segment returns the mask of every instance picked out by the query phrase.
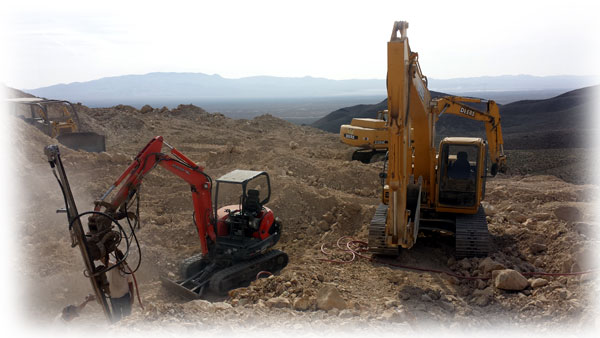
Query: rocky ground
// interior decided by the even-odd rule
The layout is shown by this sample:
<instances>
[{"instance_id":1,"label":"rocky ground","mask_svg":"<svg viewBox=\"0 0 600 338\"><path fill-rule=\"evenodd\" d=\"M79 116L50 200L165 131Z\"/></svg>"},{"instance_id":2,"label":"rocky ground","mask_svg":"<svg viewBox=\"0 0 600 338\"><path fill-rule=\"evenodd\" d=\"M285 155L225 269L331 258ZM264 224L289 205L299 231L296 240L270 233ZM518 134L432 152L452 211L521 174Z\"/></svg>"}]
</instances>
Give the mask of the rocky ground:
<instances>
[{"instance_id":1,"label":"rocky ground","mask_svg":"<svg viewBox=\"0 0 600 338\"><path fill-rule=\"evenodd\" d=\"M280 274L255 281L249 287L234 290L224 299L187 301L168 293L159 283L159 274L177 278L179 261L200 251L192 216L192 206L187 185L159 167L144 180L141 196L141 229L138 233L142 254L142 267L136 275L145 310L136 305L131 316L112 327L130 330L221 330L250 332L266 328L302 333L308 328L322 334L347 330L364 330L374 334L393 328L418 332L432 328L473 330L506 326L519 329L535 327L538 332L595 327L598 310L596 306L597 275L547 276L535 273L568 273L596 269L594 250L598 241L597 216L594 206L599 187L595 185L575 185L549 175L512 175L488 179L485 206L493 247L488 258L454 259L451 239L432 235L420 238L416 246L388 264L359 257L345 265L323 261L324 257L348 261L350 254L336 248L336 241L344 245L349 238L366 241L368 224L378 202L380 163L366 164L348 161L352 151L338 141L337 136L308 127L294 125L268 115L249 120L232 120L220 114L210 114L197 107L183 105L174 110L145 108L140 111L126 105L97 110L79 106L80 116L86 128L107 135L107 153L95 154L60 148L80 212L92 209L92 204L113 182L150 138L160 134L170 144L204 167L213 179L235 168L267 171L271 176L273 194L269 206L284 223L283 235L276 247L290 255L290 263ZM63 206L60 190L43 155L43 146L55 142L19 119L12 120L15 167L9 170L21 186L17 244L22 248L21 269L29 299L24 311L33 323L48 323L66 305L80 302L90 291L77 250L70 247L65 216L54 211ZM90 304L78 320L80 325L99 325L103 320L99 306ZM446 271L450 274L411 270L397 265ZM322 244L332 256L325 256L321 250Z\"/></svg>"}]
</instances>

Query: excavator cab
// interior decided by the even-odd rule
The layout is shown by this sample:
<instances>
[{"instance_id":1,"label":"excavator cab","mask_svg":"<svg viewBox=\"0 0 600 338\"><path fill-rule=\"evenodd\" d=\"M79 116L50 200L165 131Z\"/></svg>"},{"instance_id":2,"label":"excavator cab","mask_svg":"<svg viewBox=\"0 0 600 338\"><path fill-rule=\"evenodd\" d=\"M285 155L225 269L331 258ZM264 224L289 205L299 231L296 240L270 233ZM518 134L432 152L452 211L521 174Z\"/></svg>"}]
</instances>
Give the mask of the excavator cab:
<instances>
[{"instance_id":1,"label":"excavator cab","mask_svg":"<svg viewBox=\"0 0 600 338\"><path fill-rule=\"evenodd\" d=\"M267 173L263 171L241 170L235 170L216 179L215 203L214 208L216 224L216 241L217 251L230 254L234 260L241 259L259 253L274 245L279 239L281 226L271 210L265 206L269 201L271 193L270 179Z\"/></svg>"},{"instance_id":2,"label":"excavator cab","mask_svg":"<svg viewBox=\"0 0 600 338\"><path fill-rule=\"evenodd\" d=\"M451 138L445 138L440 144L438 170L439 179L437 205L438 211L445 211L462 212L455 209L461 209L463 213L472 213L477 212L483 191L482 177L484 176L485 146L485 142L479 138L453 137Z\"/></svg>"},{"instance_id":3,"label":"excavator cab","mask_svg":"<svg viewBox=\"0 0 600 338\"><path fill-rule=\"evenodd\" d=\"M245 214L257 214L261 212L263 207L270 200L271 190L269 175L263 171L241 170L238 169L226 174L217 179L214 210L218 213L218 210L223 209L237 210ZM223 207L218 207L221 205L227 205ZM217 219L219 215L215 215Z\"/></svg>"}]
</instances>

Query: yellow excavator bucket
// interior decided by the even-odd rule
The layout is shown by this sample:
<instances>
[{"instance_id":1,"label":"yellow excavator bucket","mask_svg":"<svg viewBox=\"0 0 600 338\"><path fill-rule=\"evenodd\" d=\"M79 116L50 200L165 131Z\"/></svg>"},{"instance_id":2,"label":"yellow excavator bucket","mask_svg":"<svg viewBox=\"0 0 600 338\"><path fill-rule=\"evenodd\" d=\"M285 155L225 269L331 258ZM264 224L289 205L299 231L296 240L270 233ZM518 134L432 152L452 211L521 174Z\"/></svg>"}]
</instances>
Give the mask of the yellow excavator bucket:
<instances>
[{"instance_id":1,"label":"yellow excavator bucket","mask_svg":"<svg viewBox=\"0 0 600 338\"><path fill-rule=\"evenodd\" d=\"M83 150L89 152L101 152L106 151L105 140L105 136L92 132L77 132L73 133L63 133L55 138L62 144L74 150Z\"/></svg>"}]
</instances>

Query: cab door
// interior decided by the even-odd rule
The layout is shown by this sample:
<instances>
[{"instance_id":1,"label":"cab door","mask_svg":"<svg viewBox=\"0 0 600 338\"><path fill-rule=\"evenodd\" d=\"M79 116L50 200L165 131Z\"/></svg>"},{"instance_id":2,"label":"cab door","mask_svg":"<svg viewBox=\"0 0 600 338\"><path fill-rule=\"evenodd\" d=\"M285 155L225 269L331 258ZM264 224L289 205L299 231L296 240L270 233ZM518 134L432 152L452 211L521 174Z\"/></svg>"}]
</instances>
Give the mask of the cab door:
<instances>
[{"instance_id":1,"label":"cab door","mask_svg":"<svg viewBox=\"0 0 600 338\"><path fill-rule=\"evenodd\" d=\"M438 187L436 209L440 211L453 212L460 211L456 209L467 209L461 211L467 213L476 212L479 206L479 201L481 180L478 179L480 175L482 159L483 160L481 144L473 143L460 144L443 142L440 146L440 153L438 167Z\"/></svg>"}]
</instances>

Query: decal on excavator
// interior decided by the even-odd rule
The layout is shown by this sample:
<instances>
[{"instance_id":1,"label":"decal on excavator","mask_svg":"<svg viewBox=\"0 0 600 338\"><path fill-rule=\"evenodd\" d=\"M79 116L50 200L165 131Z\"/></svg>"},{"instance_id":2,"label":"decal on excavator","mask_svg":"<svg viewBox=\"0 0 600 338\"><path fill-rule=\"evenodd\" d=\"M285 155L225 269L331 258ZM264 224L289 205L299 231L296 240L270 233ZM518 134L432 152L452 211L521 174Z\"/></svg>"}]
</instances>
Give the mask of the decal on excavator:
<instances>
[{"instance_id":1,"label":"decal on excavator","mask_svg":"<svg viewBox=\"0 0 600 338\"><path fill-rule=\"evenodd\" d=\"M467 109L463 107L460 107L460 113L473 117L475 116L475 112L473 110Z\"/></svg>"}]
</instances>

